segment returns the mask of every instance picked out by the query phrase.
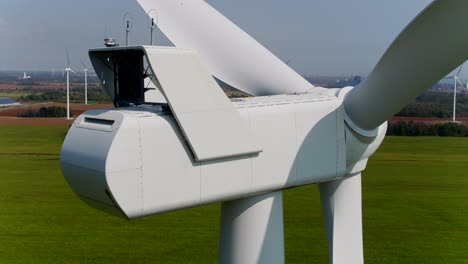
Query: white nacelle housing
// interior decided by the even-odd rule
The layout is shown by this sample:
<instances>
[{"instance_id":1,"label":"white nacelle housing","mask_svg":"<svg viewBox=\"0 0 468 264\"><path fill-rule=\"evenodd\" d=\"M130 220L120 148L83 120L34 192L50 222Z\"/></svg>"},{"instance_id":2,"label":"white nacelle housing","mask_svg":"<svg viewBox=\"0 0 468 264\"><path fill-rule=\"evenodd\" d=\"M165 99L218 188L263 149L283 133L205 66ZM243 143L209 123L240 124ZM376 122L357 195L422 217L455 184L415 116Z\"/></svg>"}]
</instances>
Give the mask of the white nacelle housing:
<instances>
[{"instance_id":1,"label":"white nacelle housing","mask_svg":"<svg viewBox=\"0 0 468 264\"><path fill-rule=\"evenodd\" d=\"M264 97L244 99L236 104L243 121L250 126L255 138L263 149L262 153L202 162L196 162L186 141L173 116L160 110L140 107L111 110L96 110L86 112L77 119L68 134L62 149L61 161L63 173L75 192L85 201L102 209L106 209L130 218L135 218L167 211L227 200L307 184L330 180L344 175L346 167L344 124L342 113L341 100L333 95L331 90L329 95L310 94Z\"/></svg>"},{"instance_id":2,"label":"white nacelle housing","mask_svg":"<svg viewBox=\"0 0 468 264\"><path fill-rule=\"evenodd\" d=\"M235 99L231 102L224 94L201 62L195 51L170 48L140 47L124 47L89 51L94 66L116 106L121 108L84 112L73 124L62 147L61 158L62 171L73 190L87 203L106 211L131 219L173 210L245 197L335 179L365 168L367 159L380 143L385 133L385 128L379 129L376 137L362 137L346 128L343 99L348 90L315 88L308 93ZM164 96L163 104L155 104L146 98L147 92L153 92L155 88ZM143 87L148 77L153 85L150 90ZM146 56L147 66L143 65ZM147 74L149 68L153 74Z\"/></svg>"}]
</instances>

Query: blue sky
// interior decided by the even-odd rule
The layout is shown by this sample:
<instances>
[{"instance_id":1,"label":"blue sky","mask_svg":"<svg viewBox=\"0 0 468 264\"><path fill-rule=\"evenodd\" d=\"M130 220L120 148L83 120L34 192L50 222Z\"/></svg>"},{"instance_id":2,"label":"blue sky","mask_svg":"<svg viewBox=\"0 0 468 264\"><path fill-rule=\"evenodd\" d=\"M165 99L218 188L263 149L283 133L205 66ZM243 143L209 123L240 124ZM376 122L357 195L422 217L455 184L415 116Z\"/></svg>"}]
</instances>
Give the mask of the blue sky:
<instances>
[{"instance_id":1,"label":"blue sky","mask_svg":"<svg viewBox=\"0 0 468 264\"><path fill-rule=\"evenodd\" d=\"M405 0L354 0L291 0L287 1L269 0L208 0L208 2L253 36L284 61L290 60L290 66L302 74L319 75L365 75L370 71L398 33L422 10L432 1L428 0L411 1ZM149 44L149 31L145 14L134 0L1 0L0 5L0 70L10 69L23 70L61 70L66 63L65 47L69 48L72 64L77 70L81 69L80 61L88 62L87 49L102 46L105 29L121 43L125 42L122 21L123 16L127 11L132 14L134 21L134 28L130 36L132 44ZM168 45L160 33L156 36L158 44Z\"/></svg>"}]
</instances>

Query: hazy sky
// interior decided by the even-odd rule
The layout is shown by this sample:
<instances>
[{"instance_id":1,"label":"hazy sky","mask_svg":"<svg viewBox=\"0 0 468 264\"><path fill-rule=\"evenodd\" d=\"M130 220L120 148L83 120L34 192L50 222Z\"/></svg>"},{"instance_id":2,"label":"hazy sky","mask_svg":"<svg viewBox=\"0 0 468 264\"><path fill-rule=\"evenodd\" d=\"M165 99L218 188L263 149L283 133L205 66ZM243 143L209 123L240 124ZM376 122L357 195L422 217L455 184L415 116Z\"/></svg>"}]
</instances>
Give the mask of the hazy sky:
<instances>
[{"instance_id":1,"label":"hazy sky","mask_svg":"<svg viewBox=\"0 0 468 264\"><path fill-rule=\"evenodd\" d=\"M355 74L366 75L374 66L382 54L402 29L422 10L432 1L428 0L353 0L216 0L207 1L253 36L284 61L290 60L290 66L302 74L321 75L348 75ZM10 69L23 70L61 70L66 64L65 47L69 49L72 66L79 71L81 67L80 61L88 62L87 49L102 46L106 29L120 44L124 42L123 16L127 11L133 15L134 28L131 34L131 44L149 44L149 29L147 25L147 19L135 0L0 0L0 70ZM169 44L158 34L157 39L158 44Z\"/></svg>"}]
</instances>

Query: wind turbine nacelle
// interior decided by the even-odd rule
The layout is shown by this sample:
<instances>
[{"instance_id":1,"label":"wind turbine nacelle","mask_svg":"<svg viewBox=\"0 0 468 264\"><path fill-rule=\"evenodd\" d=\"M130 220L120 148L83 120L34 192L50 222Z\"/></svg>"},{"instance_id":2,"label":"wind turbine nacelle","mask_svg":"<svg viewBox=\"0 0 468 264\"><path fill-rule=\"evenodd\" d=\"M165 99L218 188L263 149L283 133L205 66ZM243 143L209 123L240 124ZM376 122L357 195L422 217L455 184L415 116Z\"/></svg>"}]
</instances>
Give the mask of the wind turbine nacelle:
<instances>
[{"instance_id":1,"label":"wind turbine nacelle","mask_svg":"<svg viewBox=\"0 0 468 264\"><path fill-rule=\"evenodd\" d=\"M341 111L336 102L322 102L246 107L238 109L245 122L253 125L252 131L263 148L262 153L197 162L177 123L172 115L157 109L126 108L115 110L95 110L84 113L75 121L68 134L62 149L61 158L62 171L73 190L87 203L105 210L130 218L135 218L167 211L227 200L280 189L327 180L344 175L345 167L344 123L338 119Z\"/></svg>"},{"instance_id":2,"label":"wind turbine nacelle","mask_svg":"<svg viewBox=\"0 0 468 264\"><path fill-rule=\"evenodd\" d=\"M163 212L222 201L314 183L327 181L344 176L354 163L346 146L345 133L350 133L345 126L340 98L328 95L305 94L246 99L236 103L244 122L249 123L255 139L263 149L261 153L197 162L186 140L173 115L160 109L128 108L87 111L78 118L70 129L63 146L61 156L62 171L70 185L83 201L97 208L128 218L136 218ZM348 145L356 146L348 135ZM376 146L380 143L381 139L371 139L377 141Z\"/></svg>"},{"instance_id":3,"label":"wind turbine nacelle","mask_svg":"<svg viewBox=\"0 0 468 264\"><path fill-rule=\"evenodd\" d=\"M132 104L126 95L139 94L108 87L130 106L113 109L88 111L77 118L68 133L62 148L61 163L63 175L77 195L87 203L102 210L131 219L159 213L228 200L336 179L354 171L363 169L367 160L380 143L385 133L385 126L381 127L373 137L360 136L348 129L345 120L343 99L347 89L315 89L311 93L246 98L229 100L199 62L197 55L192 51L172 49L145 50L154 60L148 61L152 68L154 85L163 93L168 104L145 104L144 92ZM121 50L113 49L113 58L108 58L110 49L105 49L106 56L100 56L102 62L116 62ZM97 75L116 80L114 72L100 72L96 62ZM137 83L142 84L145 77L142 73ZM122 48L127 57L129 49ZM179 74L173 74L173 69L177 69ZM142 89L135 84L134 89ZM113 69L107 66L101 69Z\"/></svg>"}]
</instances>

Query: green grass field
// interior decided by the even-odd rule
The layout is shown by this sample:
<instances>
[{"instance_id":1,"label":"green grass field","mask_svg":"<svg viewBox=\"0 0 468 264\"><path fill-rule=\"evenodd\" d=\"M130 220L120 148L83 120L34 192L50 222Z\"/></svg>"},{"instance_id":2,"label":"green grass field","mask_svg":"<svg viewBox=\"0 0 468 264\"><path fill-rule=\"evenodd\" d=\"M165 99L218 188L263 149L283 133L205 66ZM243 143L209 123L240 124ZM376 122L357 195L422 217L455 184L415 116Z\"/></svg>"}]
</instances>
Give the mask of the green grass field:
<instances>
[{"instance_id":1,"label":"green grass field","mask_svg":"<svg viewBox=\"0 0 468 264\"><path fill-rule=\"evenodd\" d=\"M10 91L12 92L0 91L0 98L2 98L6 97L10 98L14 100L18 100L21 96L25 96L32 93L33 92L19 92L15 90Z\"/></svg>"},{"instance_id":2,"label":"green grass field","mask_svg":"<svg viewBox=\"0 0 468 264\"><path fill-rule=\"evenodd\" d=\"M67 128L61 127L0 126L0 263L217 263L217 249L220 205L213 205L155 216L134 221L128 221L113 217L87 207L73 194L61 175L59 164L59 150ZM389 137L370 161L363 178L364 241L366 263L468 263L468 138L423 138ZM319 197L316 185L286 191L284 201L286 257L287 263L328 263L325 235L319 203Z\"/></svg>"}]
</instances>

